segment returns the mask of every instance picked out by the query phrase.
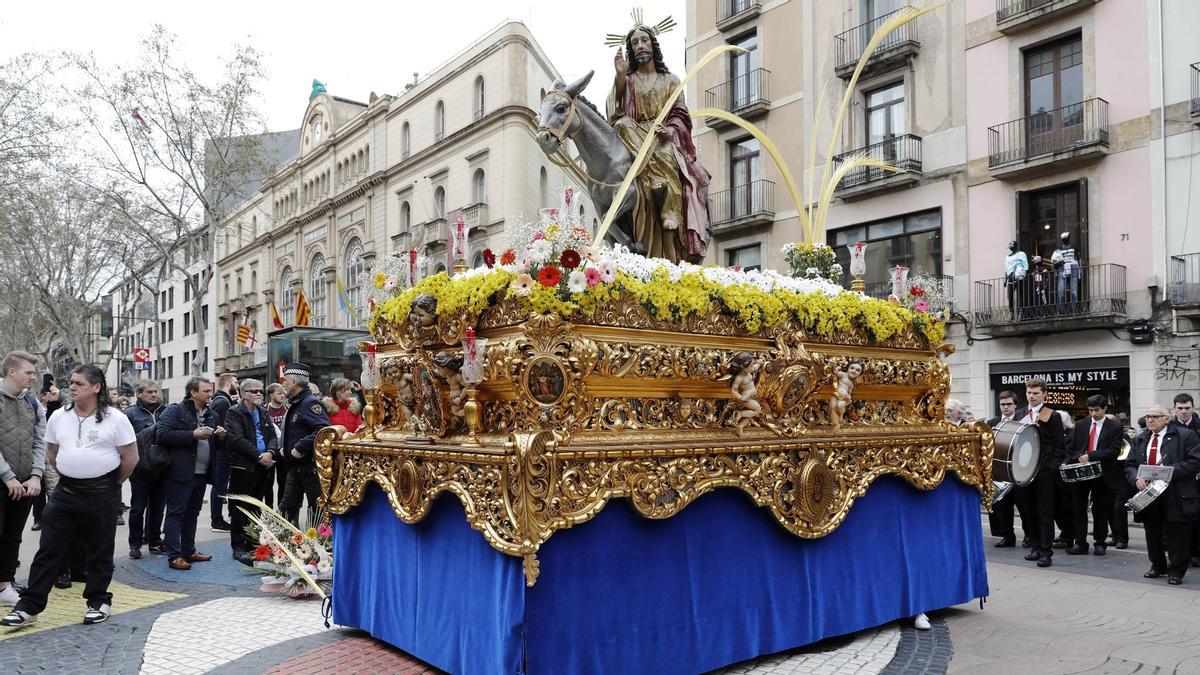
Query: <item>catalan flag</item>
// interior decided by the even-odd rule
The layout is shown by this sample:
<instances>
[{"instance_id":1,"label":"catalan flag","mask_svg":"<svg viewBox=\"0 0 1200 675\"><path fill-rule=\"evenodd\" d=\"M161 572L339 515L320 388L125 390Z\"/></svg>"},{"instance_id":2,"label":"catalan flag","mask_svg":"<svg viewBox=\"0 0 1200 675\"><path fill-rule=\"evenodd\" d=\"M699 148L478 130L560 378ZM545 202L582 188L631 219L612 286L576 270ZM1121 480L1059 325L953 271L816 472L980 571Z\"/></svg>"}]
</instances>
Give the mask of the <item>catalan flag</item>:
<instances>
[{"instance_id":1,"label":"catalan flag","mask_svg":"<svg viewBox=\"0 0 1200 675\"><path fill-rule=\"evenodd\" d=\"M298 288L296 315L294 325L299 326L308 326L312 315L312 310L303 292L303 288Z\"/></svg>"},{"instance_id":2,"label":"catalan flag","mask_svg":"<svg viewBox=\"0 0 1200 675\"><path fill-rule=\"evenodd\" d=\"M249 324L243 323L238 326L236 337L236 342L239 347L244 347L252 336L252 332Z\"/></svg>"},{"instance_id":3,"label":"catalan flag","mask_svg":"<svg viewBox=\"0 0 1200 675\"><path fill-rule=\"evenodd\" d=\"M275 304L272 299L269 303L270 312L273 324L276 329L280 329L284 327L283 323Z\"/></svg>"},{"instance_id":4,"label":"catalan flag","mask_svg":"<svg viewBox=\"0 0 1200 675\"><path fill-rule=\"evenodd\" d=\"M346 312L352 320L355 325L362 323L353 307L343 286L341 277L338 276L336 282L339 304L341 310Z\"/></svg>"}]
</instances>

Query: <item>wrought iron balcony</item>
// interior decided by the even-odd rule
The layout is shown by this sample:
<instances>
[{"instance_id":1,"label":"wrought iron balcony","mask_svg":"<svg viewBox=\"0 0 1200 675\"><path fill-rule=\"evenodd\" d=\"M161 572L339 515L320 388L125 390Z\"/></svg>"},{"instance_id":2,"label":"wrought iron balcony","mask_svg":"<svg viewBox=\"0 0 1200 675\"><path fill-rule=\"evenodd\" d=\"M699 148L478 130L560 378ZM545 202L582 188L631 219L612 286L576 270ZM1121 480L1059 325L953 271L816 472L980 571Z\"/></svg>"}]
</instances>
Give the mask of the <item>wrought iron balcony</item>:
<instances>
[{"instance_id":1,"label":"wrought iron balcony","mask_svg":"<svg viewBox=\"0 0 1200 675\"><path fill-rule=\"evenodd\" d=\"M1191 90L1190 113L1193 118L1200 124L1200 61L1190 65L1191 73Z\"/></svg>"},{"instance_id":2,"label":"wrought iron balcony","mask_svg":"<svg viewBox=\"0 0 1200 675\"><path fill-rule=\"evenodd\" d=\"M774 182L761 179L711 194L709 198L710 210L714 231L723 232L749 227L769 224L774 221Z\"/></svg>"},{"instance_id":3,"label":"wrought iron balcony","mask_svg":"<svg viewBox=\"0 0 1200 675\"><path fill-rule=\"evenodd\" d=\"M770 109L770 94L769 90L770 70L759 68L744 74L733 78L707 90L705 94L706 107L722 109L737 113L742 117L749 119ZM706 123L711 127L716 128L732 125L727 121L715 118L707 118Z\"/></svg>"},{"instance_id":4,"label":"wrought iron balcony","mask_svg":"<svg viewBox=\"0 0 1200 675\"><path fill-rule=\"evenodd\" d=\"M1176 309L1186 308L1200 311L1200 253L1192 253L1183 255L1171 256L1170 263L1168 293L1168 299Z\"/></svg>"},{"instance_id":5,"label":"wrought iron balcony","mask_svg":"<svg viewBox=\"0 0 1200 675\"><path fill-rule=\"evenodd\" d=\"M761 11L761 0L717 0L716 15L716 28L722 31L727 30L741 23L758 15Z\"/></svg>"},{"instance_id":6,"label":"wrought iron balcony","mask_svg":"<svg viewBox=\"0 0 1200 675\"><path fill-rule=\"evenodd\" d=\"M919 179L922 171L922 138L911 134L902 134L868 146L835 156L833 160L835 169L848 159L860 154L865 154L904 170L900 173L872 167L863 167L852 170L844 176L836 189L838 196L845 197L864 192L911 183Z\"/></svg>"},{"instance_id":7,"label":"wrought iron balcony","mask_svg":"<svg viewBox=\"0 0 1200 675\"><path fill-rule=\"evenodd\" d=\"M900 9L874 19L835 36L834 40L836 49L835 74L844 79L848 79L852 74L869 41L879 27L892 18ZM880 43L871 55L863 72L869 72L893 66L906 60L917 53L920 45L917 36L917 21L910 21L888 34Z\"/></svg>"},{"instance_id":8,"label":"wrought iron balcony","mask_svg":"<svg viewBox=\"0 0 1200 675\"><path fill-rule=\"evenodd\" d=\"M1104 155L1109 143L1108 102L1100 98L1091 98L1078 103L1047 111L1039 111L1026 117L989 127L989 165L994 175L1008 175L1039 167L1047 163Z\"/></svg>"},{"instance_id":9,"label":"wrought iron balcony","mask_svg":"<svg viewBox=\"0 0 1200 675\"><path fill-rule=\"evenodd\" d=\"M1045 22L1054 17L1074 11L1094 4L1097 0L996 0L996 28L1001 32L1007 34L1019 31Z\"/></svg>"},{"instance_id":10,"label":"wrought iron balcony","mask_svg":"<svg viewBox=\"0 0 1200 675\"><path fill-rule=\"evenodd\" d=\"M892 285L890 281L876 282L867 284L865 293L870 297L886 300L892 294ZM939 280L939 289L943 295L954 298L954 277L947 275L942 275Z\"/></svg>"},{"instance_id":11,"label":"wrought iron balcony","mask_svg":"<svg viewBox=\"0 0 1200 675\"><path fill-rule=\"evenodd\" d=\"M1049 270L1040 275L1031 270L1024 279L1009 284L1004 277L976 281L973 315L975 325L984 332L994 335L1018 335L1061 332L1065 331L1117 327L1124 323L1126 312L1126 268L1122 264L1081 265L1072 273L1059 269Z\"/></svg>"}]
</instances>

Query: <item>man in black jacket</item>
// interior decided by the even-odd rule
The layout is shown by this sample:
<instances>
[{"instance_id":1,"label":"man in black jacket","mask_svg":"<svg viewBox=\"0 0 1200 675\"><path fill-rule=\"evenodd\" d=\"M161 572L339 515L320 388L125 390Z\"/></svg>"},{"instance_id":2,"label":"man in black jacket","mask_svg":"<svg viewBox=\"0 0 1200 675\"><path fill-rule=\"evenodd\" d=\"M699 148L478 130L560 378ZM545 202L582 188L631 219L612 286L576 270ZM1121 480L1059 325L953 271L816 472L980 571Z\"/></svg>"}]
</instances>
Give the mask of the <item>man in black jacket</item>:
<instances>
[{"instance_id":1,"label":"man in black jacket","mask_svg":"<svg viewBox=\"0 0 1200 675\"><path fill-rule=\"evenodd\" d=\"M281 503L282 516L298 524L300 503L306 496L310 505L316 505L320 494L320 483L315 471L313 460L313 448L316 433L330 424L325 407L309 389L310 369L306 364L292 363L285 366L283 383L289 393L289 411L285 421L281 449L288 456L289 470L284 496Z\"/></svg>"},{"instance_id":2,"label":"man in black jacket","mask_svg":"<svg viewBox=\"0 0 1200 675\"><path fill-rule=\"evenodd\" d=\"M1200 437L1184 427L1168 424L1169 416L1162 405L1152 405L1147 411L1146 422L1149 433L1139 436L1131 450L1125 469L1127 478L1137 490L1144 490L1148 484L1147 480L1136 478L1141 465L1169 466L1174 468L1167 491L1135 516L1135 520L1144 524L1148 554L1153 567L1143 575L1147 578L1157 578L1167 574L1170 585L1180 585L1188 566L1192 523L1200 517L1200 493L1197 489L1195 477L1200 471ZM1164 533L1168 550L1163 550Z\"/></svg>"},{"instance_id":3,"label":"man in black jacket","mask_svg":"<svg viewBox=\"0 0 1200 675\"><path fill-rule=\"evenodd\" d=\"M266 408L262 404L264 397L264 385L258 380L248 379L240 383L240 404L230 409L225 418L227 433L223 443L229 452L231 465L229 494L244 495L261 500L272 486L271 468L277 459L278 440ZM233 557L248 565L253 564L249 554L257 542L250 539L245 530L249 521L246 511L257 515L259 510L246 503L230 503L231 545Z\"/></svg>"},{"instance_id":4,"label":"man in black jacket","mask_svg":"<svg viewBox=\"0 0 1200 675\"><path fill-rule=\"evenodd\" d=\"M192 377L185 386L186 400L170 406L159 417L156 435L158 444L171 452L172 462L166 473L166 493L167 507L164 531L168 566L179 571L191 569L191 563L211 560L212 556L197 551L195 547L195 533L206 487L210 481L212 459L211 440L225 433L223 428L214 426L214 415L208 404L213 395L213 383L204 377Z\"/></svg>"},{"instance_id":5,"label":"man in black jacket","mask_svg":"<svg viewBox=\"0 0 1200 675\"><path fill-rule=\"evenodd\" d=\"M998 548L1014 547L1016 542L1014 523L1014 507L1019 511L1023 529L1025 533L1025 539L1029 540L1030 525L1032 520L1025 511L1024 503L1019 497L1021 489L1015 485L1008 495L993 504L989 519L992 535L1002 539L994 545ZM987 419L987 424L993 429L1001 423L1014 420L1017 410L1016 395L1013 391L1005 390L999 393L998 400L1000 415Z\"/></svg>"},{"instance_id":6,"label":"man in black jacket","mask_svg":"<svg viewBox=\"0 0 1200 675\"><path fill-rule=\"evenodd\" d=\"M1174 415L1170 423L1182 426L1200 435L1200 415L1196 414L1193 397L1187 393L1180 393L1173 398ZM1200 520L1193 523L1191 538L1190 567L1200 567ZM1200 488L1200 475L1197 475L1198 488Z\"/></svg>"},{"instance_id":7,"label":"man in black jacket","mask_svg":"<svg viewBox=\"0 0 1200 675\"><path fill-rule=\"evenodd\" d=\"M210 492L211 531L216 532L229 532L232 525L224 518L225 496L228 490L230 475L230 457L222 438L218 437L212 443L212 488ZM212 410L214 427L228 428L225 424L225 415L235 404L234 399L238 394L238 377L232 373L225 373L218 378L215 392L209 406Z\"/></svg>"},{"instance_id":8,"label":"man in black jacket","mask_svg":"<svg viewBox=\"0 0 1200 675\"><path fill-rule=\"evenodd\" d=\"M1034 481L1024 489L1027 513L1035 519L1034 534L1030 537L1033 544L1030 553L1025 556L1025 560L1036 561L1039 567L1051 567L1053 554L1055 490L1059 467L1064 457L1064 432L1061 417L1056 411L1044 404L1046 393L1046 383L1041 377L1031 377L1026 383L1027 409L1016 412L1020 421L1037 424L1040 443L1040 452L1038 466Z\"/></svg>"},{"instance_id":9,"label":"man in black jacket","mask_svg":"<svg viewBox=\"0 0 1200 675\"><path fill-rule=\"evenodd\" d=\"M162 529L165 507L165 495L162 484L162 479L152 480L136 471L131 478L131 504L129 524L129 557L135 560L142 557L141 546L148 541L150 553L165 553L162 541ZM160 402L158 384L153 380L142 380L135 385L136 403L123 411L131 423L136 435L155 425L163 407Z\"/></svg>"},{"instance_id":10,"label":"man in black jacket","mask_svg":"<svg viewBox=\"0 0 1200 675\"><path fill-rule=\"evenodd\" d=\"M1124 480L1124 473L1117 460L1123 439L1123 427L1106 416L1106 403L1103 396L1093 395L1087 399L1089 417L1078 421L1068 436L1068 463L1100 462L1102 477L1072 484L1072 510L1075 543L1066 553L1073 555L1088 553L1087 534L1088 504L1090 496L1093 525L1094 555L1105 555L1109 522L1113 515L1113 496Z\"/></svg>"}]
</instances>

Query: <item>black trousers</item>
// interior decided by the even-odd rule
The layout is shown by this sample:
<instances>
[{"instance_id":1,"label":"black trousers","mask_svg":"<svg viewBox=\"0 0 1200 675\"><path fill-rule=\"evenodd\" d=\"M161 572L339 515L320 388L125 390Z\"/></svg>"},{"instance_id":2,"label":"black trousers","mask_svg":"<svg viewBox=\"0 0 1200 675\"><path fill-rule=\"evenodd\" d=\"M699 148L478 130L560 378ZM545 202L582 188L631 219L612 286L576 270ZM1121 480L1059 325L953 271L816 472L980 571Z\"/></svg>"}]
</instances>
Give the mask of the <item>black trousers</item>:
<instances>
[{"instance_id":1,"label":"black trousers","mask_svg":"<svg viewBox=\"0 0 1200 675\"><path fill-rule=\"evenodd\" d=\"M1142 512L1141 518L1145 531L1148 555L1153 567L1161 571L1165 570L1169 576L1183 577L1189 565L1193 521L1175 522L1166 519L1166 495L1158 499ZM1165 551L1163 544L1165 535L1166 543Z\"/></svg>"},{"instance_id":2,"label":"black trousers","mask_svg":"<svg viewBox=\"0 0 1200 675\"><path fill-rule=\"evenodd\" d=\"M1129 527L1128 523L1129 511L1125 504L1135 493L1132 487L1124 480L1110 482L1109 487L1113 502L1112 518L1110 522L1113 540L1117 543L1129 543Z\"/></svg>"},{"instance_id":3,"label":"black trousers","mask_svg":"<svg viewBox=\"0 0 1200 675\"><path fill-rule=\"evenodd\" d=\"M1019 514L1025 537L1029 537L1033 531L1032 519L1027 512L1025 500L1022 495L1022 488L1015 485L1006 497L993 505L992 512L989 516L989 524L993 536L1015 540L1015 524L1014 515Z\"/></svg>"},{"instance_id":4,"label":"black trousers","mask_svg":"<svg viewBox=\"0 0 1200 675\"><path fill-rule=\"evenodd\" d=\"M287 478L290 466L288 458L284 458L276 462L274 469L277 488L277 500L281 509L286 486Z\"/></svg>"},{"instance_id":5,"label":"black trousers","mask_svg":"<svg viewBox=\"0 0 1200 675\"><path fill-rule=\"evenodd\" d=\"M302 498L307 497L310 510L316 508L320 494L320 481L313 467L294 463L289 469L286 486L281 506L281 515L297 525Z\"/></svg>"},{"instance_id":6,"label":"black trousers","mask_svg":"<svg viewBox=\"0 0 1200 675\"><path fill-rule=\"evenodd\" d=\"M1062 480L1057 468L1054 472L1055 490L1055 514L1054 519L1060 533L1059 537L1064 541L1073 542L1080 536L1086 537L1086 531L1077 535L1073 513L1074 494L1073 485Z\"/></svg>"},{"instance_id":7,"label":"black trousers","mask_svg":"<svg viewBox=\"0 0 1200 675\"><path fill-rule=\"evenodd\" d=\"M234 466L231 470L228 494L249 496L262 500L273 488L273 477L270 471L259 467L252 470L244 470ZM243 509L257 516L259 509L243 502L230 500L231 546L234 556L255 548L258 542L250 539L246 532L246 528L250 521Z\"/></svg>"},{"instance_id":8,"label":"black trousers","mask_svg":"<svg viewBox=\"0 0 1200 675\"><path fill-rule=\"evenodd\" d=\"M1057 469L1047 468L1038 472L1034 481L1022 490L1029 521L1024 524L1034 526L1026 530L1032 543L1032 551L1048 557L1053 555L1053 543L1055 531L1055 503L1057 491L1056 486L1058 480Z\"/></svg>"},{"instance_id":9,"label":"black trousers","mask_svg":"<svg viewBox=\"0 0 1200 675\"><path fill-rule=\"evenodd\" d=\"M116 520L120 510L120 489L113 475L111 489L101 493L89 494L72 490L65 477L49 501L43 513L40 544L31 566L28 586L22 593L16 609L32 614L39 614L45 609L51 588L69 554L73 540L82 542L86 553L86 583L83 595L90 607L113 603L109 588L113 573L113 554L115 543Z\"/></svg>"},{"instance_id":10,"label":"black trousers","mask_svg":"<svg viewBox=\"0 0 1200 675\"><path fill-rule=\"evenodd\" d=\"M25 498L14 500L9 497L6 487L0 484L0 489L5 490L0 496L0 583L14 581L17 567L22 536L29 514L34 502L34 498Z\"/></svg>"},{"instance_id":11,"label":"black trousers","mask_svg":"<svg viewBox=\"0 0 1200 675\"><path fill-rule=\"evenodd\" d=\"M1088 517L1088 506L1090 497L1093 528L1092 533L1093 541L1098 544L1104 544L1108 535L1110 520L1113 514L1112 494L1102 477L1072 484L1073 500L1072 507L1074 542L1077 546L1087 547Z\"/></svg>"},{"instance_id":12,"label":"black trousers","mask_svg":"<svg viewBox=\"0 0 1200 675\"><path fill-rule=\"evenodd\" d=\"M149 481L135 476L131 480L131 498L130 517L128 521L129 534L128 541L131 548L145 544L156 545L162 544L162 531L166 500L164 478L154 481Z\"/></svg>"}]
</instances>

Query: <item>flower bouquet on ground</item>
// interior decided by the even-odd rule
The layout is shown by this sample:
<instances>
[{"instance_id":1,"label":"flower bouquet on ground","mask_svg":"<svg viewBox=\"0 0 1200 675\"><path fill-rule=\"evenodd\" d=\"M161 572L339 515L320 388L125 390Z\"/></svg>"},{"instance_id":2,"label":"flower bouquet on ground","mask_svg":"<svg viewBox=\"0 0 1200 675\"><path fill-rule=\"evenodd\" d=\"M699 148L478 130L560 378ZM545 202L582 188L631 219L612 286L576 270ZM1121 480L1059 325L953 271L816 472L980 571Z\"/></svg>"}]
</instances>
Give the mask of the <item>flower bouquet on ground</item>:
<instances>
[{"instance_id":1,"label":"flower bouquet on ground","mask_svg":"<svg viewBox=\"0 0 1200 675\"><path fill-rule=\"evenodd\" d=\"M260 510L258 515L241 506L236 506L248 516L247 534L259 544L252 554L254 568L263 574L262 590L283 593L291 598L326 597L331 589L333 572L332 527L325 523L303 530L297 528L275 511L259 500L242 495L228 495L228 499L241 502L256 507ZM321 522L320 513L309 522Z\"/></svg>"}]
</instances>

